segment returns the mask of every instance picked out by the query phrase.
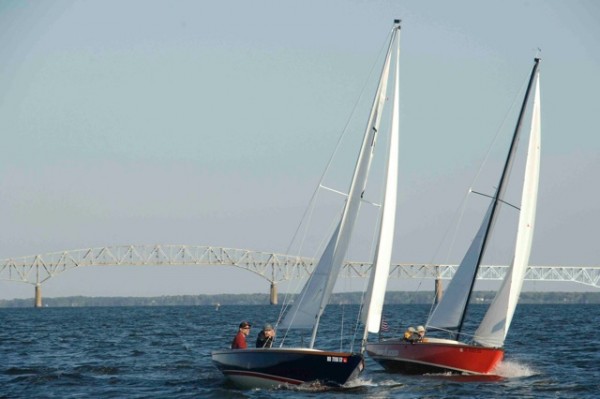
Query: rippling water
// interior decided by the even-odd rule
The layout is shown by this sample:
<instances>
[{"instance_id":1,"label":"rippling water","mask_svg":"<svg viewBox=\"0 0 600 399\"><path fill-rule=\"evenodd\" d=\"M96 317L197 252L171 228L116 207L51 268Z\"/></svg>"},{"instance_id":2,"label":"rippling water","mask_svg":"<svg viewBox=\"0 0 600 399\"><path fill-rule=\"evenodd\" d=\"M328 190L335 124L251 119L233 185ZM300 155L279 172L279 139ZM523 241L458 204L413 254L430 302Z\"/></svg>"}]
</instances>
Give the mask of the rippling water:
<instances>
[{"instance_id":1,"label":"rippling water","mask_svg":"<svg viewBox=\"0 0 600 399\"><path fill-rule=\"evenodd\" d=\"M600 396L600 334L596 328L600 305L519 305L506 345L506 356L498 371L504 378L498 381L483 381L445 376L406 376L389 374L367 357L367 370L347 389L315 392L313 388L266 390L238 390L227 384L211 362L210 351L228 346L241 320L249 319L257 326L276 320L279 307L266 306L222 306L218 311L212 307L177 307L0 309L0 398L293 398L312 397L329 398L346 396L376 398L480 397L583 398ZM347 342L340 339L339 326L342 320L346 330L353 329L356 306L329 306L320 334L320 349L348 349ZM400 332L407 324L419 324L426 316L429 307L417 305L386 306L385 316L393 330ZM257 327L251 334L252 341L258 332Z\"/></svg>"}]
</instances>

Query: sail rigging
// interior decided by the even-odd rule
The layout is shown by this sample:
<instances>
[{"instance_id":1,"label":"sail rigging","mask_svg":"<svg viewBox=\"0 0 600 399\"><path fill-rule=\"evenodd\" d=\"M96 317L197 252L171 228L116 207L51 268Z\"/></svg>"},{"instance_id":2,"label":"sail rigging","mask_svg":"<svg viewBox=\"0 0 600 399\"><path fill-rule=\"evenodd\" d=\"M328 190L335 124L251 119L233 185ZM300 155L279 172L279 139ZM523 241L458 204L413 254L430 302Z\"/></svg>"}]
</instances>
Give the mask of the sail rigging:
<instances>
[{"instance_id":1,"label":"sail rigging","mask_svg":"<svg viewBox=\"0 0 600 399\"><path fill-rule=\"evenodd\" d=\"M432 329L441 329L453 331L458 339L461 333L467 309L479 268L486 250L486 246L498 214L499 207L504 201L504 195L514 160L521 132L521 127L532 89L535 85L534 110L532 114L532 130L530 136L530 145L536 146L536 140L538 154L528 154L526 173L532 174L526 176L526 185L523 191L523 195L520 219L527 218L532 224L535 213L535 204L537 200L537 183L539 171L539 133L540 129L539 90L538 68L540 59L536 58L529 80L528 85L499 183L482 223L476 235L463 259L444 296L430 316L427 325ZM518 239L515 258L519 260L519 266L513 269L518 276L519 268L528 261L531 244L532 229L526 234L521 232L521 221L519 223ZM499 302L514 302L515 307L520 291L520 285L516 297L501 290L497 297L507 297L503 300L498 299ZM478 342L488 342L482 329L478 336ZM498 321L493 327L484 327L489 330L498 331ZM503 286L510 292L512 285L504 282ZM489 315L487 321L499 318ZM529 166L537 161L538 166ZM535 180L535 191L533 186Z\"/></svg>"},{"instance_id":2,"label":"sail rigging","mask_svg":"<svg viewBox=\"0 0 600 399\"><path fill-rule=\"evenodd\" d=\"M394 91L391 126L388 145L389 147L388 158L385 173L385 185L384 196L379 224L379 232L372 269L366 295L365 305L362 310L361 319L365 327L362 348L363 350L368 333L378 333L381 325L381 317L391 261L396 217L398 178L399 146L399 88L400 30L397 31L395 48Z\"/></svg>"},{"instance_id":3,"label":"sail rigging","mask_svg":"<svg viewBox=\"0 0 600 399\"><path fill-rule=\"evenodd\" d=\"M341 267L345 259L367 181L377 141L384 105L388 100L387 96L389 82L390 68L394 48L398 46L398 34L400 27L400 21L395 21L392 31L378 86L372 105L370 114L357 160L341 219L336 228L308 281L279 325L280 328L312 328L310 347L314 346L320 319L329 300ZM393 207L395 212L395 198L394 205L388 205L387 208ZM388 249L381 249L382 256ZM397 172L393 171L396 176L393 180L397 180ZM391 247L391 242L383 245Z\"/></svg>"},{"instance_id":4,"label":"sail rigging","mask_svg":"<svg viewBox=\"0 0 600 399\"><path fill-rule=\"evenodd\" d=\"M482 345L501 347L503 344L514 314L522 286L530 254L535 224L540 165L541 135L541 116L539 74L536 79L527 162L525 168L525 175L515 248L514 258L500 289L486 313L479 327L475 332L474 340Z\"/></svg>"}]
</instances>

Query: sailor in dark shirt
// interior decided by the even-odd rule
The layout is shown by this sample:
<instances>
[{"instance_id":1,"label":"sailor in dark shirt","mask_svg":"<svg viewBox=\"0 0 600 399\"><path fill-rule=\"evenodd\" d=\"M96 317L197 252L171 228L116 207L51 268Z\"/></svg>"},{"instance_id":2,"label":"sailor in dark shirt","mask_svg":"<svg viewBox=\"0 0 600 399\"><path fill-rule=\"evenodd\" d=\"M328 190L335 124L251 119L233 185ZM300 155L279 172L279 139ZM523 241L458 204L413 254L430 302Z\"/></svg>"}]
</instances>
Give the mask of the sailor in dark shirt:
<instances>
[{"instance_id":1,"label":"sailor in dark shirt","mask_svg":"<svg viewBox=\"0 0 600 399\"><path fill-rule=\"evenodd\" d=\"M256 348L271 348L275 337L275 332L273 328L270 324L265 324L263 328L259 333L256 342Z\"/></svg>"}]
</instances>

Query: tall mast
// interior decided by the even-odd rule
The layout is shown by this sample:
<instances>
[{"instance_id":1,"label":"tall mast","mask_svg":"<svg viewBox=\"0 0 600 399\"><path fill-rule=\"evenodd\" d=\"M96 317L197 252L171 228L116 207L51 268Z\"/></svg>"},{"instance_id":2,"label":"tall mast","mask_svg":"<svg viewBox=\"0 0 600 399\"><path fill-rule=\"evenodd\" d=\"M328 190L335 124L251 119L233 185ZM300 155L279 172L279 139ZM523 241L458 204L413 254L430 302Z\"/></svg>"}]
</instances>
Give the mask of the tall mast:
<instances>
[{"instance_id":1,"label":"tall mast","mask_svg":"<svg viewBox=\"0 0 600 399\"><path fill-rule=\"evenodd\" d=\"M389 45L378 86L354 170L345 205L340 220L316 266L304 287L299 295L299 299L294 303L280 324L281 328L289 328L293 323L296 328L304 328L313 327L309 347L314 346L320 319L328 302L341 268L346 256L365 189L373 156L381 120L382 109L387 99L387 89L390 65L390 54L397 29L393 29Z\"/></svg>"},{"instance_id":2,"label":"tall mast","mask_svg":"<svg viewBox=\"0 0 600 399\"><path fill-rule=\"evenodd\" d=\"M395 20L391 46L393 46L391 56L394 62L393 77L394 81L391 120L391 125L389 131L387 151L387 158L384 178L385 182L383 200L378 219L379 228L366 297L361 313L361 320L364 324L364 329L360 352L364 352L369 331L375 333L379 332L381 321L381 317L391 261L396 215L397 200L399 129L399 86L400 20Z\"/></svg>"},{"instance_id":3,"label":"tall mast","mask_svg":"<svg viewBox=\"0 0 600 399\"><path fill-rule=\"evenodd\" d=\"M467 310L474 286L478 271L486 249L489 235L492 229L497 216L497 210L506 189L506 184L508 180L514 159L514 155L516 151L522 123L527 106L528 100L539 64L540 58L534 58L534 65L531 72L527 88L510 146L510 147L498 185L492 201L489 221L484 234L483 243L477 261L476 269L471 281L465 306L456 335L457 341L460 337L460 334L462 330Z\"/></svg>"},{"instance_id":4,"label":"tall mast","mask_svg":"<svg viewBox=\"0 0 600 399\"><path fill-rule=\"evenodd\" d=\"M329 269L327 281L323 289L312 332L309 347L313 349L322 314L327 305L341 266L345 259L363 195L366 187L379 129L384 104L387 98L387 92L392 49L397 30L395 22L379 82L371 110L351 182L348 195L341 219L322 256L313 274L319 269ZM325 267L319 267L328 263Z\"/></svg>"}]
</instances>

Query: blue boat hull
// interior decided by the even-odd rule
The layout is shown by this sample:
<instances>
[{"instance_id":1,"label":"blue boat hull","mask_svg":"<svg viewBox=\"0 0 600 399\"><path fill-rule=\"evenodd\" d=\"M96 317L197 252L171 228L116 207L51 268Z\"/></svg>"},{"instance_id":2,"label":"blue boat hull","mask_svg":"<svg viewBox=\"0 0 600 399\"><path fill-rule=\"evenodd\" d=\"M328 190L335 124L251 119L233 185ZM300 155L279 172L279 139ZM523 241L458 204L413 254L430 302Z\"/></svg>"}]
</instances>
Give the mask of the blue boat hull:
<instances>
[{"instance_id":1,"label":"blue boat hull","mask_svg":"<svg viewBox=\"0 0 600 399\"><path fill-rule=\"evenodd\" d=\"M212 361L225 377L237 385L246 388L270 388L279 386L283 384L297 385L311 383L316 383L327 386L341 386L358 376L364 367L364 359L362 354L346 352L333 352L302 348L261 348L259 349L231 350L216 351L212 353Z\"/></svg>"}]
</instances>

